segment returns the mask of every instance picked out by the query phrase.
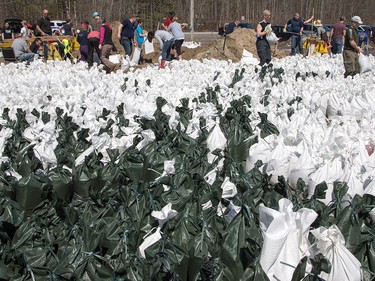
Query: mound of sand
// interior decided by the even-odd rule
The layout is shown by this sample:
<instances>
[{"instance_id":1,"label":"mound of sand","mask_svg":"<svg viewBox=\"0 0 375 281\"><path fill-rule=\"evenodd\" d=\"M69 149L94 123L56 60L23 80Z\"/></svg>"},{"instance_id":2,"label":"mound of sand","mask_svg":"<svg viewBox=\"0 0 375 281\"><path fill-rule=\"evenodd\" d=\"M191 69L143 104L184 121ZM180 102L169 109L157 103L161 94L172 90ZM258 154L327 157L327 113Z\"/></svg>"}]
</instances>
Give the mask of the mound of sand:
<instances>
[{"instance_id":1,"label":"mound of sand","mask_svg":"<svg viewBox=\"0 0 375 281\"><path fill-rule=\"evenodd\" d=\"M256 47L256 34L254 30L245 28L239 28L225 38L215 39L213 41L210 45L197 47L192 49L183 47L182 49L183 53L182 55L184 60L196 59L200 60L205 58L210 59L230 60L237 62L241 59L244 48L255 56L253 57L258 57ZM120 54L124 55L124 50L117 37L117 33L120 22L112 22L113 32L112 36L115 46ZM155 51L153 54L145 55L144 58L149 62L157 63L160 52L159 43L154 39L154 45ZM280 58L288 56L288 52L278 50L275 44L271 47L272 57Z\"/></svg>"},{"instance_id":2,"label":"mound of sand","mask_svg":"<svg viewBox=\"0 0 375 281\"><path fill-rule=\"evenodd\" d=\"M244 48L255 56L253 57L258 57L257 53L256 44L256 33L253 29L241 28L234 31L234 32L227 36L217 40L207 47L208 49L196 54L196 59L210 58L219 59L230 59L235 62L239 61L241 59ZM273 45L271 48L272 57L282 58L287 56L288 52L278 50L277 45Z\"/></svg>"}]
</instances>

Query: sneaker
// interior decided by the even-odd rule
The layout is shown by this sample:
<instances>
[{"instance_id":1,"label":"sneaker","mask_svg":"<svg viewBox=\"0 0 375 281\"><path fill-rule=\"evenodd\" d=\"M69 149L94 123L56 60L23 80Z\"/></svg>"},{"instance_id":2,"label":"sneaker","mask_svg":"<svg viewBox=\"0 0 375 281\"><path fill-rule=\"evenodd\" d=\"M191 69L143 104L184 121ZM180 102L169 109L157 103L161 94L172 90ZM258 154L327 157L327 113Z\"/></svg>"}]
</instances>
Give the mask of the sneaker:
<instances>
[{"instance_id":1,"label":"sneaker","mask_svg":"<svg viewBox=\"0 0 375 281\"><path fill-rule=\"evenodd\" d=\"M34 61L38 60L39 56L38 54L35 54L33 59Z\"/></svg>"}]
</instances>

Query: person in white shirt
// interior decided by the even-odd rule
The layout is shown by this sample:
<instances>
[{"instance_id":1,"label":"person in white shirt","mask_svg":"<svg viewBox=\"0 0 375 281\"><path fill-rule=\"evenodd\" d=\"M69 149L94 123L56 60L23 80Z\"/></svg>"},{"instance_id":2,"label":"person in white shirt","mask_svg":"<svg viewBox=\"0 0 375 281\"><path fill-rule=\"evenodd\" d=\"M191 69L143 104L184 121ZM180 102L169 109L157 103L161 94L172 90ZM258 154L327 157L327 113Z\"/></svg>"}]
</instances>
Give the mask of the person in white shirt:
<instances>
[{"instance_id":1,"label":"person in white shirt","mask_svg":"<svg viewBox=\"0 0 375 281\"><path fill-rule=\"evenodd\" d=\"M152 39L155 38L159 41L161 52L162 59L161 60L160 67L161 69L165 68L165 65L166 61L170 54L171 48L175 40L173 36L170 32L163 30L159 30L155 31L150 31L147 36L149 42L152 42Z\"/></svg>"},{"instance_id":2,"label":"person in white shirt","mask_svg":"<svg viewBox=\"0 0 375 281\"><path fill-rule=\"evenodd\" d=\"M24 37L29 37L29 30L27 24L27 22L26 21L22 21L22 27L20 32L23 38Z\"/></svg>"}]
</instances>

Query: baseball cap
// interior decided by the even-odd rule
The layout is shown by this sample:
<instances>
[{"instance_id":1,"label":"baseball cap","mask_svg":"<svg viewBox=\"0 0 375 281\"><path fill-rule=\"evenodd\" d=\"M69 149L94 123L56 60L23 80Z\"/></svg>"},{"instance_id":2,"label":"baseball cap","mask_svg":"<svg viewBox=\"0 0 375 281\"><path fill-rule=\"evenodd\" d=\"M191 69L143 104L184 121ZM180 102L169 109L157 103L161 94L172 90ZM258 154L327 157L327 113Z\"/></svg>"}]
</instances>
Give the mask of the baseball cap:
<instances>
[{"instance_id":1,"label":"baseball cap","mask_svg":"<svg viewBox=\"0 0 375 281\"><path fill-rule=\"evenodd\" d=\"M95 11L92 16L94 18L98 16L100 16L99 12Z\"/></svg>"},{"instance_id":2,"label":"baseball cap","mask_svg":"<svg viewBox=\"0 0 375 281\"><path fill-rule=\"evenodd\" d=\"M353 16L351 19L352 22L356 22L360 24L364 24L363 23L360 17L358 16Z\"/></svg>"}]
</instances>

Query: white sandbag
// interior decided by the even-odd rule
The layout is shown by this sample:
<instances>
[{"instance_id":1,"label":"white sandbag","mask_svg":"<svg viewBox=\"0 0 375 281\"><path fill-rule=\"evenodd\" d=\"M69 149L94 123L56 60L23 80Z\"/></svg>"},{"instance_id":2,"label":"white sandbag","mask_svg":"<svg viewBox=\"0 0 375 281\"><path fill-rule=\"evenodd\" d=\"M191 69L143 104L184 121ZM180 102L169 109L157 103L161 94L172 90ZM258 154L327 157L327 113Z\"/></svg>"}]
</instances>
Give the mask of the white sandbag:
<instances>
[{"instance_id":1,"label":"white sandbag","mask_svg":"<svg viewBox=\"0 0 375 281\"><path fill-rule=\"evenodd\" d=\"M302 153L296 162L291 165L290 170L289 178L289 182L292 187L294 187L297 185L298 179L302 179L306 184L309 182L309 175L316 171L316 168L314 164L310 154L306 146L304 146L304 149Z\"/></svg>"},{"instance_id":2,"label":"white sandbag","mask_svg":"<svg viewBox=\"0 0 375 281\"><path fill-rule=\"evenodd\" d=\"M155 232L150 235L149 234L149 233L144 236L144 240L138 248L138 252L141 258L146 258L145 254L145 250L152 245L156 243L162 238L161 233L161 228L159 227L157 227L155 231ZM147 236L148 235L150 236Z\"/></svg>"},{"instance_id":3,"label":"white sandbag","mask_svg":"<svg viewBox=\"0 0 375 281\"><path fill-rule=\"evenodd\" d=\"M243 51L241 61L242 62L246 64L254 65L258 65L259 64L259 60L253 56L254 55L245 49L243 49Z\"/></svg>"},{"instance_id":4,"label":"white sandbag","mask_svg":"<svg viewBox=\"0 0 375 281\"><path fill-rule=\"evenodd\" d=\"M115 64L119 64L121 61L121 56L120 54L116 54L114 55L110 55L109 57L109 61Z\"/></svg>"},{"instance_id":5,"label":"white sandbag","mask_svg":"<svg viewBox=\"0 0 375 281\"><path fill-rule=\"evenodd\" d=\"M254 168L255 164L258 160L261 160L264 164L268 162L273 149L274 148L270 145L276 137L273 135L268 135L265 139L259 138L259 142L255 144L250 147L249 154L246 160L245 172L248 172Z\"/></svg>"},{"instance_id":6,"label":"white sandbag","mask_svg":"<svg viewBox=\"0 0 375 281\"><path fill-rule=\"evenodd\" d=\"M327 162L326 164L319 168L313 173L309 176L308 191L308 198L312 197L315 191L316 186L322 182L326 182L328 188L326 192L326 197L323 199L317 199L327 205L332 201L333 197L333 182L341 178L343 174L342 163L342 157L337 157L332 160Z\"/></svg>"},{"instance_id":7,"label":"white sandbag","mask_svg":"<svg viewBox=\"0 0 375 281\"><path fill-rule=\"evenodd\" d=\"M308 240L309 229L311 225L317 217L317 213L311 209L303 208L296 212L293 212L293 205L290 200L284 198L279 200L279 211L266 207L262 203L259 208L259 215L260 225L264 241L262 247L260 259L260 263L262 268L270 280L291 280L295 269L301 259L305 256L309 256L309 250L310 244Z\"/></svg>"},{"instance_id":8,"label":"white sandbag","mask_svg":"<svg viewBox=\"0 0 375 281\"><path fill-rule=\"evenodd\" d=\"M367 57L362 53L360 53L359 56L358 60L359 62L360 69L360 73L363 73L371 71L371 65L369 61L368 57Z\"/></svg>"},{"instance_id":9,"label":"white sandbag","mask_svg":"<svg viewBox=\"0 0 375 281\"><path fill-rule=\"evenodd\" d=\"M209 163L213 163L215 156L211 152L217 149L224 150L226 146L227 140L224 135L220 128L219 123L217 123L207 138L207 148L211 151L208 155L208 161Z\"/></svg>"},{"instance_id":10,"label":"white sandbag","mask_svg":"<svg viewBox=\"0 0 375 281\"><path fill-rule=\"evenodd\" d=\"M327 281L361 281L361 263L357 259L345 246L345 239L338 227L334 224L328 229L321 227L311 231L316 240L313 248L316 254L320 253L330 261L331 267L331 272L329 273L321 272L320 277Z\"/></svg>"},{"instance_id":11,"label":"white sandbag","mask_svg":"<svg viewBox=\"0 0 375 281\"><path fill-rule=\"evenodd\" d=\"M172 205L173 204L169 203L163 207L161 211L152 211L151 216L157 219L159 223L159 224L155 232L149 236L148 237L149 233L144 236L144 240L140 246L138 247L138 251L139 255L143 258L145 258L145 253L144 251L150 246L154 244L160 240L162 238L161 233L161 229L165 223L169 220L173 218L177 215L177 211L176 211L172 209Z\"/></svg>"},{"instance_id":12,"label":"white sandbag","mask_svg":"<svg viewBox=\"0 0 375 281\"><path fill-rule=\"evenodd\" d=\"M373 224L374 222L375 224L375 208L372 208L370 212L369 211L370 218Z\"/></svg>"},{"instance_id":13,"label":"white sandbag","mask_svg":"<svg viewBox=\"0 0 375 281\"><path fill-rule=\"evenodd\" d=\"M274 184L278 183L278 177L283 175L285 179L288 180L289 174L290 165L291 161L291 157L289 152L286 148L283 143L282 138L279 138L276 146L273 150L270 155L270 159L267 164L266 173L270 175L272 175L270 179L270 184Z\"/></svg>"},{"instance_id":14,"label":"white sandbag","mask_svg":"<svg viewBox=\"0 0 375 281\"><path fill-rule=\"evenodd\" d=\"M154 52L155 51L154 48L153 43L151 42L148 41L150 40L145 40L144 45L144 50L146 55Z\"/></svg>"},{"instance_id":15,"label":"white sandbag","mask_svg":"<svg viewBox=\"0 0 375 281\"><path fill-rule=\"evenodd\" d=\"M140 57L142 49L137 47L134 50L131 60L134 64L138 64Z\"/></svg>"},{"instance_id":16,"label":"white sandbag","mask_svg":"<svg viewBox=\"0 0 375 281\"><path fill-rule=\"evenodd\" d=\"M222 198L227 199L233 198L237 193L237 189L234 183L230 182L229 176L228 178L227 176L221 186L222 190Z\"/></svg>"},{"instance_id":17,"label":"white sandbag","mask_svg":"<svg viewBox=\"0 0 375 281\"><path fill-rule=\"evenodd\" d=\"M313 55L313 54L315 50L315 44L310 44L308 51L308 55L310 56Z\"/></svg>"},{"instance_id":18,"label":"white sandbag","mask_svg":"<svg viewBox=\"0 0 375 281\"><path fill-rule=\"evenodd\" d=\"M272 45L278 42L279 39L272 30L271 24L270 24L265 27L265 31L267 31L271 30L271 33L267 35L266 34L266 39L270 45Z\"/></svg>"}]
</instances>

